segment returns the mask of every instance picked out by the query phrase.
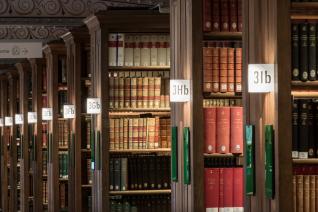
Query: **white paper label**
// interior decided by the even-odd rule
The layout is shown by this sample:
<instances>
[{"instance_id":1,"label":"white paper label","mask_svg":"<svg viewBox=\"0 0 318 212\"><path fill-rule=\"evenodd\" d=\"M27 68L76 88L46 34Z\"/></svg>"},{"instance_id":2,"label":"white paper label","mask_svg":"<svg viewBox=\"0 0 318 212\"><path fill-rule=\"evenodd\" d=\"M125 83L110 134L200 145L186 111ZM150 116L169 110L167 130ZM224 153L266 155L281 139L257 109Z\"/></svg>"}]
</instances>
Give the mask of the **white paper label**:
<instances>
[{"instance_id":1,"label":"white paper label","mask_svg":"<svg viewBox=\"0 0 318 212\"><path fill-rule=\"evenodd\" d=\"M28 112L28 123L33 124L31 123L36 123L37 121L37 113L35 112Z\"/></svg>"},{"instance_id":2,"label":"white paper label","mask_svg":"<svg viewBox=\"0 0 318 212\"><path fill-rule=\"evenodd\" d=\"M0 45L0 58L42 58L42 43L40 42L1 42Z\"/></svg>"},{"instance_id":3,"label":"white paper label","mask_svg":"<svg viewBox=\"0 0 318 212\"><path fill-rule=\"evenodd\" d=\"M13 126L13 118L11 117L5 117L5 126Z\"/></svg>"},{"instance_id":4,"label":"white paper label","mask_svg":"<svg viewBox=\"0 0 318 212\"><path fill-rule=\"evenodd\" d=\"M248 67L248 92L253 93L265 93L274 91L274 68L275 70L274 64L249 64Z\"/></svg>"},{"instance_id":5,"label":"white paper label","mask_svg":"<svg viewBox=\"0 0 318 212\"><path fill-rule=\"evenodd\" d=\"M99 98L88 98L87 101L87 113L90 114L100 114L101 112L101 99Z\"/></svg>"},{"instance_id":6,"label":"white paper label","mask_svg":"<svg viewBox=\"0 0 318 212\"><path fill-rule=\"evenodd\" d=\"M23 124L24 117L23 119L23 114L15 114L15 124L21 125L22 124Z\"/></svg>"},{"instance_id":7,"label":"white paper label","mask_svg":"<svg viewBox=\"0 0 318 212\"><path fill-rule=\"evenodd\" d=\"M170 101L173 102L186 102L190 101L190 80L170 80Z\"/></svg>"},{"instance_id":8,"label":"white paper label","mask_svg":"<svg viewBox=\"0 0 318 212\"><path fill-rule=\"evenodd\" d=\"M3 127L4 125L4 123L3 118L0 118L0 127Z\"/></svg>"},{"instance_id":9,"label":"white paper label","mask_svg":"<svg viewBox=\"0 0 318 212\"><path fill-rule=\"evenodd\" d=\"M308 152L299 152L299 159L308 159Z\"/></svg>"},{"instance_id":10,"label":"white paper label","mask_svg":"<svg viewBox=\"0 0 318 212\"><path fill-rule=\"evenodd\" d=\"M75 118L75 106L73 105L64 105L63 108L63 117L67 119L71 119Z\"/></svg>"},{"instance_id":11,"label":"white paper label","mask_svg":"<svg viewBox=\"0 0 318 212\"><path fill-rule=\"evenodd\" d=\"M298 151L292 151L292 158L298 158L299 156L299 155Z\"/></svg>"},{"instance_id":12,"label":"white paper label","mask_svg":"<svg viewBox=\"0 0 318 212\"><path fill-rule=\"evenodd\" d=\"M52 108L42 108L42 120L47 121L52 120L53 115L52 117L52 115L53 111L52 113Z\"/></svg>"}]
</instances>

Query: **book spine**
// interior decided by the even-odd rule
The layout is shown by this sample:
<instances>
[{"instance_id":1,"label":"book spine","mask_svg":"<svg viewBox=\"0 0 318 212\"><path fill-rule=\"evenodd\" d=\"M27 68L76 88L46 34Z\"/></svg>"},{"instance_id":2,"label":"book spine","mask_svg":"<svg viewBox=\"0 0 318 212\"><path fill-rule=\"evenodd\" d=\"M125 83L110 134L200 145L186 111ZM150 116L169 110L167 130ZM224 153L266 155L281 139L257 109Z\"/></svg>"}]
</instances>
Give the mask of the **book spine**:
<instances>
[{"instance_id":1,"label":"book spine","mask_svg":"<svg viewBox=\"0 0 318 212\"><path fill-rule=\"evenodd\" d=\"M203 91L206 92L212 92L212 48L206 47L204 47L203 50Z\"/></svg>"},{"instance_id":2,"label":"book spine","mask_svg":"<svg viewBox=\"0 0 318 212\"><path fill-rule=\"evenodd\" d=\"M133 121L133 128L132 143L132 148L134 149L138 149L138 137L139 139L138 134L138 118L134 118L132 119Z\"/></svg>"},{"instance_id":3,"label":"book spine","mask_svg":"<svg viewBox=\"0 0 318 212\"><path fill-rule=\"evenodd\" d=\"M220 92L227 92L228 89L227 88L228 69L228 49L226 48L220 48Z\"/></svg>"},{"instance_id":4,"label":"book spine","mask_svg":"<svg viewBox=\"0 0 318 212\"><path fill-rule=\"evenodd\" d=\"M228 0L220 0L221 8L221 31L229 31L229 4Z\"/></svg>"},{"instance_id":5,"label":"book spine","mask_svg":"<svg viewBox=\"0 0 318 212\"><path fill-rule=\"evenodd\" d=\"M231 134L230 132L231 137L230 142L231 140L231 153L237 153L242 154L243 152L243 107L231 107L231 128L230 126Z\"/></svg>"},{"instance_id":6,"label":"book spine","mask_svg":"<svg viewBox=\"0 0 318 212\"><path fill-rule=\"evenodd\" d=\"M241 32L242 32L243 26L243 14L242 16L243 11L242 4L242 0L237 0L238 16L238 31Z\"/></svg>"},{"instance_id":7,"label":"book spine","mask_svg":"<svg viewBox=\"0 0 318 212\"><path fill-rule=\"evenodd\" d=\"M134 37L134 47L133 52L134 66L140 66L141 64L141 47L140 49L141 43L141 37L137 35L135 36Z\"/></svg>"},{"instance_id":8,"label":"book spine","mask_svg":"<svg viewBox=\"0 0 318 212\"><path fill-rule=\"evenodd\" d=\"M219 92L220 88L220 78L219 80L220 74L220 55L219 48L212 48L212 83L213 89L212 87L213 92Z\"/></svg>"},{"instance_id":9,"label":"book spine","mask_svg":"<svg viewBox=\"0 0 318 212\"><path fill-rule=\"evenodd\" d=\"M109 53L108 58L108 62L109 66L116 66L116 57L117 57L116 53L117 49L116 40L116 34L109 34L108 43L108 52L109 50L108 55Z\"/></svg>"},{"instance_id":10,"label":"book spine","mask_svg":"<svg viewBox=\"0 0 318 212\"><path fill-rule=\"evenodd\" d=\"M236 48L235 51L235 91L238 92L242 92L242 48Z\"/></svg>"},{"instance_id":11,"label":"book spine","mask_svg":"<svg viewBox=\"0 0 318 212\"><path fill-rule=\"evenodd\" d=\"M158 36L156 35L151 35L151 43L152 43L150 51L151 62L151 66L158 66L158 49L160 45L160 43L158 41Z\"/></svg>"},{"instance_id":12,"label":"book spine","mask_svg":"<svg viewBox=\"0 0 318 212\"><path fill-rule=\"evenodd\" d=\"M224 190L224 180L225 182L224 169L226 168L219 168L219 211L224 212L224 201L225 197Z\"/></svg>"},{"instance_id":13,"label":"book spine","mask_svg":"<svg viewBox=\"0 0 318 212\"><path fill-rule=\"evenodd\" d=\"M292 118L292 156L293 158L297 158L299 157L298 155L299 145L298 143L299 139L298 134L299 136L299 102L296 98L296 100L293 100Z\"/></svg>"},{"instance_id":14,"label":"book spine","mask_svg":"<svg viewBox=\"0 0 318 212\"><path fill-rule=\"evenodd\" d=\"M126 76L124 83L124 107L126 108L130 108L131 106L131 78L127 77Z\"/></svg>"},{"instance_id":15,"label":"book spine","mask_svg":"<svg viewBox=\"0 0 318 212\"><path fill-rule=\"evenodd\" d=\"M158 62L159 66L166 66L167 64L167 48L165 44L166 42L166 36L164 35L159 35L158 38L159 38L160 46L158 49Z\"/></svg>"},{"instance_id":16,"label":"book spine","mask_svg":"<svg viewBox=\"0 0 318 212\"><path fill-rule=\"evenodd\" d=\"M296 177L297 176L293 175L293 182L292 180L293 184L293 211L296 212L297 212L297 182Z\"/></svg>"},{"instance_id":17,"label":"book spine","mask_svg":"<svg viewBox=\"0 0 318 212\"><path fill-rule=\"evenodd\" d=\"M265 174L265 196L271 200L274 196L275 190L274 185L275 187L274 176L275 176L274 169L274 133L273 126L271 125L265 125Z\"/></svg>"},{"instance_id":18,"label":"book spine","mask_svg":"<svg viewBox=\"0 0 318 212\"><path fill-rule=\"evenodd\" d=\"M147 118L143 118L143 124L142 131L143 135L142 140L142 149L146 149L147 147Z\"/></svg>"},{"instance_id":19,"label":"book spine","mask_svg":"<svg viewBox=\"0 0 318 212\"><path fill-rule=\"evenodd\" d=\"M224 193L224 211L227 212L234 212L233 203L233 186L234 188L233 168L224 168L224 189L223 187Z\"/></svg>"},{"instance_id":20,"label":"book spine","mask_svg":"<svg viewBox=\"0 0 318 212\"><path fill-rule=\"evenodd\" d=\"M208 153L215 153L216 151L216 108L214 107L210 108L204 108L204 127L205 131L204 135L205 143L205 152Z\"/></svg>"},{"instance_id":21,"label":"book spine","mask_svg":"<svg viewBox=\"0 0 318 212\"><path fill-rule=\"evenodd\" d=\"M114 78L113 91L114 89L113 98L113 108L114 108L118 109L119 107L119 79L118 77L114 75L114 76L113 80Z\"/></svg>"},{"instance_id":22,"label":"book spine","mask_svg":"<svg viewBox=\"0 0 318 212\"><path fill-rule=\"evenodd\" d=\"M300 79L303 81L307 81L308 79L308 25L307 23L304 23L300 24Z\"/></svg>"},{"instance_id":23,"label":"book spine","mask_svg":"<svg viewBox=\"0 0 318 212\"><path fill-rule=\"evenodd\" d=\"M126 35L125 38L125 45L124 62L125 66L133 66L134 64L133 60L134 54L133 55L134 47L134 37L131 35Z\"/></svg>"},{"instance_id":24,"label":"book spine","mask_svg":"<svg viewBox=\"0 0 318 212\"><path fill-rule=\"evenodd\" d=\"M316 150L315 145L315 131L314 114L314 106L313 102L309 102L308 105L307 123L308 125L308 157L313 158L317 155L315 155Z\"/></svg>"},{"instance_id":25,"label":"book spine","mask_svg":"<svg viewBox=\"0 0 318 212\"><path fill-rule=\"evenodd\" d=\"M117 58L116 57L117 61L117 66L124 66L124 57L125 59L124 55L125 51L124 53L124 46L125 34L120 34L122 33L118 34L117 35L117 56L116 54Z\"/></svg>"},{"instance_id":26,"label":"book spine","mask_svg":"<svg viewBox=\"0 0 318 212\"><path fill-rule=\"evenodd\" d=\"M233 168L233 180L234 178L233 185L233 203L234 211L241 212L245 211L244 210L244 192L243 187L244 179L243 168L239 168L241 167L237 168Z\"/></svg>"},{"instance_id":27,"label":"book spine","mask_svg":"<svg viewBox=\"0 0 318 212\"><path fill-rule=\"evenodd\" d=\"M137 78L137 108L143 108L143 78Z\"/></svg>"},{"instance_id":28,"label":"book spine","mask_svg":"<svg viewBox=\"0 0 318 212\"><path fill-rule=\"evenodd\" d=\"M110 150L114 150L115 148L115 119L112 119L111 117L110 121L110 125L109 130L110 134L109 132L110 140Z\"/></svg>"},{"instance_id":29,"label":"book spine","mask_svg":"<svg viewBox=\"0 0 318 212\"><path fill-rule=\"evenodd\" d=\"M292 80L300 80L299 72L300 67L299 60L300 56L299 53L299 24L295 23L293 23L292 26L292 33L291 31L292 39Z\"/></svg>"},{"instance_id":30,"label":"book spine","mask_svg":"<svg viewBox=\"0 0 318 212\"><path fill-rule=\"evenodd\" d=\"M141 66L150 66L151 62L151 52L152 42L150 41L150 37L147 35L142 35L141 38L142 45L141 52Z\"/></svg>"},{"instance_id":31,"label":"book spine","mask_svg":"<svg viewBox=\"0 0 318 212\"><path fill-rule=\"evenodd\" d=\"M229 153L230 137L230 107L220 107L216 109L216 126L217 144L217 153Z\"/></svg>"},{"instance_id":32,"label":"book spine","mask_svg":"<svg viewBox=\"0 0 318 212\"><path fill-rule=\"evenodd\" d=\"M134 130L133 125L133 119L129 118L131 119L128 119L128 131L129 129L128 136L128 147L129 149L133 149L133 131L134 133L133 128Z\"/></svg>"},{"instance_id":33,"label":"book spine","mask_svg":"<svg viewBox=\"0 0 318 212\"><path fill-rule=\"evenodd\" d=\"M212 0L203 0L203 31L207 32L211 31L212 25L211 16L212 18L211 14L212 10L211 12L212 6Z\"/></svg>"},{"instance_id":34,"label":"book spine","mask_svg":"<svg viewBox=\"0 0 318 212\"><path fill-rule=\"evenodd\" d=\"M205 206L206 211L213 212L218 212L219 206L219 199L218 195L220 192L220 182L219 184L220 176L220 172L218 168L205 168L204 171L204 182Z\"/></svg>"},{"instance_id":35,"label":"book spine","mask_svg":"<svg viewBox=\"0 0 318 212\"><path fill-rule=\"evenodd\" d=\"M160 99L161 93L161 81L162 81L160 77L155 77L154 81L155 83L154 91L155 97L154 106L155 108L159 108L160 106L161 97Z\"/></svg>"},{"instance_id":36,"label":"book spine","mask_svg":"<svg viewBox=\"0 0 318 212\"><path fill-rule=\"evenodd\" d=\"M119 190L124 191L128 189L128 159L126 158L121 158L121 189Z\"/></svg>"},{"instance_id":37,"label":"book spine","mask_svg":"<svg viewBox=\"0 0 318 212\"><path fill-rule=\"evenodd\" d=\"M150 108L154 108L155 96L155 79L153 77L149 77L148 80L148 107Z\"/></svg>"},{"instance_id":38,"label":"book spine","mask_svg":"<svg viewBox=\"0 0 318 212\"><path fill-rule=\"evenodd\" d=\"M308 133L308 100L300 100L300 108L299 110L300 114L299 119L300 117L299 128L299 138L301 138L301 140L299 140L299 158L305 159L308 158L308 138L309 140Z\"/></svg>"},{"instance_id":39,"label":"book spine","mask_svg":"<svg viewBox=\"0 0 318 212\"><path fill-rule=\"evenodd\" d=\"M114 125L115 123L114 132L115 136L114 143L114 149L117 150L120 148L120 120L116 118L115 120L114 118Z\"/></svg>"},{"instance_id":40,"label":"book spine","mask_svg":"<svg viewBox=\"0 0 318 212\"><path fill-rule=\"evenodd\" d=\"M119 120L119 149L123 149L124 145L124 120L125 119L121 118Z\"/></svg>"},{"instance_id":41,"label":"book spine","mask_svg":"<svg viewBox=\"0 0 318 212\"><path fill-rule=\"evenodd\" d=\"M212 0L212 31L216 32L219 31L220 31L220 2L219 0Z\"/></svg>"},{"instance_id":42,"label":"book spine","mask_svg":"<svg viewBox=\"0 0 318 212\"><path fill-rule=\"evenodd\" d=\"M123 77L119 77L118 80L119 85L118 90L118 104L119 108L124 108L125 100L125 95L124 97L125 89L125 79Z\"/></svg>"},{"instance_id":43,"label":"book spine","mask_svg":"<svg viewBox=\"0 0 318 212\"><path fill-rule=\"evenodd\" d=\"M138 149L142 149L143 145L143 123L144 125L143 121L143 118L138 118Z\"/></svg>"},{"instance_id":44,"label":"book spine","mask_svg":"<svg viewBox=\"0 0 318 212\"><path fill-rule=\"evenodd\" d=\"M109 73L109 105L110 109L114 108L114 79L111 75L111 73Z\"/></svg>"},{"instance_id":45,"label":"book spine","mask_svg":"<svg viewBox=\"0 0 318 212\"><path fill-rule=\"evenodd\" d=\"M133 77L132 79L131 77L131 95L130 93L131 97L131 108L137 108L137 78Z\"/></svg>"},{"instance_id":46,"label":"book spine","mask_svg":"<svg viewBox=\"0 0 318 212\"><path fill-rule=\"evenodd\" d=\"M142 107L144 108L148 108L149 106L149 79L148 77L144 77L143 79L142 77Z\"/></svg>"},{"instance_id":47,"label":"book spine","mask_svg":"<svg viewBox=\"0 0 318 212\"><path fill-rule=\"evenodd\" d=\"M121 181L120 183L121 179L121 159L119 158L114 158L114 189L115 191L119 191L121 188Z\"/></svg>"},{"instance_id":48,"label":"book spine","mask_svg":"<svg viewBox=\"0 0 318 212\"><path fill-rule=\"evenodd\" d=\"M237 2L238 4L237 0L229 0L230 14L230 31L232 32L236 32L238 28L238 7Z\"/></svg>"},{"instance_id":49,"label":"book spine","mask_svg":"<svg viewBox=\"0 0 318 212\"><path fill-rule=\"evenodd\" d=\"M316 45L316 39L317 33L316 24L314 21L313 23L309 23L308 26L309 33L308 38L309 39L308 42L309 49L308 51L309 55L309 59L308 64L309 65L308 69L309 73L308 80L314 81L317 77L317 57L316 50L317 52Z\"/></svg>"},{"instance_id":50,"label":"book spine","mask_svg":"<svg viewBox=\"0 0 318 212\"><path fill-rule=\"evenodd\" d=\"M235 49L233 48L228 48L228 67L227 69L228 73L227 84L228 92L234 92L235 90L235 53Z\"/></svg>"},{"instance_id":51,"label":"book spine","mask_svg":"<svg viewBox=\"0 0 318 212\"><path fill-rule=\"evenodd\" d=\"M129 120L126 118L124 118L123 123L124 127L123 125L124 128L123 133L124 133L123 138L123 149L128 149L129 145L129 122L128 124Z\"/></svg>"},{"instance_id":52,"label":"book spine","mask_svg":"<svg viewBox=\"0 0 318 212\"><path fill-rule=\"evenodd\" d=\"M316 204L318 204L316 201L316 180L314 175L311 175L310 178L310 211L316 211Z\"/></svg>"},{"instance_id":53,"label":"book spine","mask_svg":"<svg viewBox=\"0 0 318 212\"><path fill-rule=\"evenodd\" d=\"M310 176L308 175L304 175L304 179L303 177L304 183L304 212L309 212L310 210Z\"/></svg>"}]
</instances>

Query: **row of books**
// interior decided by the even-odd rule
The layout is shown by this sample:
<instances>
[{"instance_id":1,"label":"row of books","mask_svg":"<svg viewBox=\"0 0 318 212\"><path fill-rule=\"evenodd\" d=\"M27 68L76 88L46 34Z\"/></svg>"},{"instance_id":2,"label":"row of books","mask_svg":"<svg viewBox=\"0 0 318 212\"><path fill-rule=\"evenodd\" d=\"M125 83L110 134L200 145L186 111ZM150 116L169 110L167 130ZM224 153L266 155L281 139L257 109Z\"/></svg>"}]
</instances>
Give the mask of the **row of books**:
<instances>
[{"instance_id":1,"label":"row of books","mask_svg":"<svg viewBox=\"0 0 318 212\"><path fill-rule=\"evenodd\" d=\"M210 107L208 108L204 108L204 132L205 148L204 152L209 154L218 153L226 153L243 154L243 107Z\"/></svg>"},{"instance_id":2,"label":"row of books","mask_svg":"<svg viewBox=\"0 0 318 212\"><path fill-rule=\"evenodd\" d=\"M168 195L139 195L137 196L119 196L111 197L110 204L110 212L153 212L160 212L158 211L166 212L170 212L171 210L171 197Z\"/></svg>"},{"instance_id":3,"label":"row of books","mask_svg":"<svg viewBox=\"0 0 318 212\"><path fill-rule=\"evenodd\" d=\"M204 99L203 102L203 107L206 108L211 107L215 107L232 106L242 106L243 104L242 99Z\"/></svg>"},{"instance_id":4,"label":"row of books","mask_svg":"<svg viewBox=\"0 0 318 212\"><path fill-rule=\"evenodd\" d=\"M235 157L205 157L204 160L204 167L206 168L210 168L227 167L235 167L239 165L238 163L237 165L237 158Z\"/></svg>"},{"instance_id":5,"label":"row of books","mask_svg":"<svg viewBox=\"0 0 318 212\"><path fill-rule=\"evenodd\" d=\"M233 211L244 212L243 199L243 168L205 168L204 181L205 179L205 205L206 211Z\"/></svg>"},{"instance_id":6,"label":"row of books","mask_svg":"<svg viewBox=\"0 0 318 212\"><path fill-rule=\"evenodd\" d=\"M169 85L169 76L166 78L158 76L153 76L152 72L122 72L116 73L114 72L109 78L109 105L111 109L126 108L170 108L169 95L170 90ZM163 73L169 73L168 71Z\"/></svg>"},{"instance_id":7,"label":"row of books","mask_svg":"<svg viewBox=\"0 0 318 212\"><path fill-rule=\"evenodd\" d=\"M313 100L309 99L293 99L292 122L292 158L300 158L304 159L317 157L318 155L316 140L318 137L317 133L318 121L318 102L314 102Z\"/></svg>"},{"instance_id":8,"label":"row of books","mask_svg":"<svg viewBox=\"0 0 318 212\"><path fill-rule=\"evenodd\" d=\"M170 66L170 39L169 35L147 34L125 34L119 33L115 34L111 33L109 36L108 44L109 54L108 60L110 66L166 66Z\"/></svg>"},{"instance_id":9,"label":"row of books","mask_svg":"<svg viewBox=\"0 0 318 212\"><path fill-rule=\"evenodd\" d=\"M317 80L317 39L317 22L305 22L294 22L292 25L292 80L298 80L305 81L309 80L312 81Z\"/></svg>"},{"instance_id":10,"label":"row of books","mask_svg":"<svg viewBox=\"0 0 318 212\"><path fill-rule=\"evenodd\" d=\"M241 43L235 43L233 47L228 47L221 42L207 41L203 48L203 92L215 92L213 93L221 92L242 92L242 48L240 47Z\"/></svg>"},{"instance_id":11,"label":"row of books","mask_svg":"<svg viewBox=\"0 0 318 212\"><path fill-rule=\"evenodd\" d=\"M203 31L208 32L212 31L214 32L221 31L242 32L242 0L203 0Z\"/></svg>"},{"instance_id":12,"label":"row of books","mask_svg":"<svg viewBox=\"0 0 318 212\"><path fill-rule=\"evenodd\" d=\"M69 166L68 168L69 163L68 156L68 152L59 152L58 156L59 160L59 178L68 179L68 172Z\"/></svg>"},{"instance_id":13,"label":"row of books","mask_svg":"<svg viewBox=\"0 0 318 212\"><path fill-rule=\"evenodd\" d=\"M64 210L68 207L68 184L67 182L63 182L59 184L59 196L60 208Z\"/></svg>"},{"instance_id":14,"label":"row of books","mask_svg":"<svg viewBox=\"0 0 318 212\"><path fill-rule=\"evenodd\" d=\"M69 142L70 132L69 123L67 121L63 120L58 120L58 143L59 147L68 147Z\"/></svg>"},{"instance_id":15,"label":"row of books","mask_svg":"<svg viewBox=\"0 0 318 212\"><path fill-rule=\"evenodd\" d=\"M125 158L110 158L110 190L120 191L131 190L142 190L165 189L170 189L170 157L165 156L143 155L139 155L137 156L129 156Z\"/></svg>"},{"instance_id":16,"label":"row of books","mask_svg":"<svg viewBox=\"0 0 318 212\"><path fill-rule=\"evenodd\" d=\"M82 134L82 149L90 149L91 145L90 143L91 141L92 125L91 118L85 117L82 118L82 125L81 123L82 130L81 128Z\"/></svg>"},{"instance_id":17,"label":"row of books","mask_svg":"<svg viewBox=\"0 0 318 212\"><path fill-rule=\"evenodd\" d=\"M146 149L167 148L171 148L171 122L170 118L161 118L157 116L156 117L142 118L110 118L110 150L129 149Z\"/></svg>"}]
</instances>

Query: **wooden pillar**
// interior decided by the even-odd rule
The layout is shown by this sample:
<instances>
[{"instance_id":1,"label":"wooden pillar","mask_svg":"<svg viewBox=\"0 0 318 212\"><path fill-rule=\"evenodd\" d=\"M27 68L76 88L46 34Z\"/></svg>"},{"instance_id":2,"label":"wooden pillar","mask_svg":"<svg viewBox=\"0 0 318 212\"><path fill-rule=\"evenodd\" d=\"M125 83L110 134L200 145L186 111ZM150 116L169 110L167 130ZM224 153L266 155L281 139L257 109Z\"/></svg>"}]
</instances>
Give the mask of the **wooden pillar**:
<instances>
[{"instance_id":1,"label":"wooden pillar","mask_svg":"<svg viewBox=\"0 0 318 212\"><path fill-rule=\"evenodd\" d=\"M33 99L32 106L32 111L37 113L37 122L34 126L33 131L35 139L35 148L34 146L35 153L35 157L32 163L33 173L33 178L34 182L33 183L34 205L33 207L35 212L39 212L43 211L43 178L42 147L43 143L42 136L42 100L43 76L43 72L45 68L45 59L28 59L31 65L32 75L32 101Z\"/></svg>"},{"instance_id":2,"label":"wooden pillar","mask_svg":"<svg viewBox=\"0 0 318 212\"><path fill-rule=\"evenodd\" d=\"M21 212L25 212L29 211L29 200L30 192L29 171L30 167L29 160L29 139L28 141L29 135L27 118L28 108L28 89L29 81L28 83L30 72L30 67L28 63L19 63L15 65L19 73L20 105L20 111L23 116L23 123L21 126L21 160L20 168L21 198Z\"/></svg>"},{"instance_id":3,"label":"wooden pillar","mask_svg":"<svg viewBox=\"0 0 318 212\"><path fill-rule=\"evenodd\" d=\"M243 40L244 50L244 70L247 70L247 65L255 63L264 63L275 64L275 92L264 94L247 94L247 79L246 74L244 80L245 84L244 88L246 99L246 105L245 109L246 117L246 123L255 125L255 143L256 177L257 181L256 190L256 195L250 198L246 198L246 202L250 207L250 211L293 211L292 196L292 171L291 148L291 103L290 70L290 28L288 6L290 2L287 0L250 0L244 1L244 16L245 16ZM265 147L264 128L266 124L274 125L275 137L274 145L275 159L275 195L273 199L267 199L265 196L265 180L264 171Z\"/></svg>"}]
</instances>

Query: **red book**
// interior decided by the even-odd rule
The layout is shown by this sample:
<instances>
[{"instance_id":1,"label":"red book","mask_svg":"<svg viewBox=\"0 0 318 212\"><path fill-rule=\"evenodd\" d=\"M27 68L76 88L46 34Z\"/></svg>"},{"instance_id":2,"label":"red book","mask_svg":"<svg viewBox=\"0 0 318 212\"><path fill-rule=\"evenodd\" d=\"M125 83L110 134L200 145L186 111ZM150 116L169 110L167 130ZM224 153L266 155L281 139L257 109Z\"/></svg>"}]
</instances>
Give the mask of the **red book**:
<instances>
[{"instance_id":1,"label":"red book","mask_svg":"<svg viewBox=\"0 0 318 212\"><path fill-rule=\"evenodd\" d=\"M234 55L235 49L233 48L228 48L228 64L227 73L228 71L227 80L228 85L227 83L228 92L234 92L235 90L235 53Z\"/></svg>"},{"instance_id":2,"label":"red book","mask_svg":"<svg viewBox=\"0 0 318 212\"><path fill-rule=\"evenodd\" d=\"M222 47L221 49L220 47L220 92L227 92L228 88L227 89L228 67L228 48L226 48Z\"/></svg>"},{"instance_id":3,"label":"red book","mask_svg":"<svg viewBox=\"0 0 318 212\"><path fill-rule=\"evenodd\" d=\"M220 31L220 1L218 0L212 0L212 31Z\"/></svg>"},{"instance_id":4,"label":"red book","mask_svg":"<svg viewBox=\"0 0 318 212\"><path fill-rule=\"evenodd\" d=\"M212 91L215 92L219 92L219 87L220 81L219 77L220 67L220 56L219 49L221 48L215 47L213 48L212 49L212 82L213 86Z\"/></svg>"},{"instance_id":5,"label":"red book","mask_svg":"<svg viewBox=\"0 0 318 212\"><path fill-rule=\"evenodd\" d=\"M230 126L231 132L231 139L230 137L231 145L231 153L243 153L243 107L231 107L231 128Z\"/></svg>"},{"instance_id":6,"label":"red book","mask_svg":"<svg viewBox=\"0 0 318 212\"><path fill-rule=\"evenodd\" d=\"M208 47L207 46L207 42L204 48L203 46L203 86L203 91L206 92L212 92L212 48Z\"/></svg>"},{"instance_id":7,"label":"red book","mask_svg":"<svg viewBox=\"0 0 318 212\"><path fill-rule=\"evenodd\" d=\"M225 198L224 189L224 172L225 168L219 168L220 171L219 176L219 211L224 211L224 196Z\"/></svg>"},{"instance_id":8,"label":"red book","mask_svg":"<svg viewBox=\"0 0 318 212\"><path fill-rule=\"evenodd\" d=\"M235 82L236 86L235 91L238 92L242 92L242 48L236 48L235 51Z\"/></svg>"},{"instance_id":9,"label":"red book","mask_svg":"<svg viewBox=\"0 0 318 212\"><path fill-rule=\"evenodd\" d=\"M236 32L238 28L238 13L237 0L230 0L229 4L230 10L230 31L232 32Z\"/></svg>"},{"instance_id":10,"label":"red book","mask_svg":"<svg viewBox=\"0 0 318 212\"><path fill-rule=\"evenodd\" d=\"M233 168L233 196L233 203L234 211L241 212L245 211L244 210L243 195L243 168Z\"/></svg>"},{"instance_id":11,"label":"red book","mask_svg":"<svg viewBox=\"0 0 318 212\"><path fill-rule=\"evenodd\" d=\"M205 149L205 153L215 153L216 151L216 108L214 107L210 107L212 108L204 108L204 131Z\"/></svg>"},{"instance_id":12,"label":"red book","mask_svg":"<svg viewBox=\"0 0 318 212\"><path fill-rule=\"evenodd\" d=\"M229 153L230 139L230 107L218 107L216 111L216 115L217 119L216 124L217 146L217 153Z\"/></svg>"},{"instance_id":13,"label":"red book","mask_svg":"<svg viewBox=\"0 0 318 212\"><path fill-rule=\"evenodd\" d=\"M211 6L212 6L211 4L212 0L203 0L203 31L207 32L211 31L212 24L211 21Z\"/></svg>"},{"instance_id":14,"label":"red book","mask_svg":"<svg viewBox=\"0 0 318 212\"><path fill-rule=\"evenodd\" d=\"M219 195L218 197L220 187L219 186L219 169L217 168L205 168L205 205L206 211L217 212L219 207Z\"/></svg>"},{"instance_id":15,"label":"red book","mask_svg":"<svg viewBox=\"0 0 318 212\"><path fill-rule=\"evenodd\" d=\"M229 0L220 0L221 6L221 31L229 31Z\"/></svg>"},{"instance_id":16,"label":"red book","mask_svg":"<svg viewBox=\"0 0 318 212\"><path fill-rule=\"evenodd\" d=\"M224 191L224 210L227 211L233 211L233 175L233 168L225 168L223 169L224 183L224 187L223 185Z\"/></svg>"}]
</instances>

